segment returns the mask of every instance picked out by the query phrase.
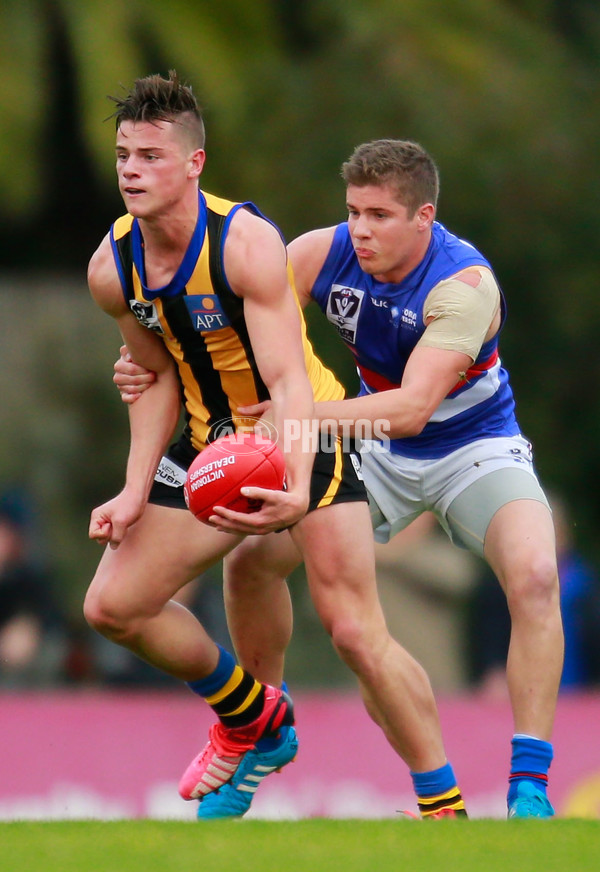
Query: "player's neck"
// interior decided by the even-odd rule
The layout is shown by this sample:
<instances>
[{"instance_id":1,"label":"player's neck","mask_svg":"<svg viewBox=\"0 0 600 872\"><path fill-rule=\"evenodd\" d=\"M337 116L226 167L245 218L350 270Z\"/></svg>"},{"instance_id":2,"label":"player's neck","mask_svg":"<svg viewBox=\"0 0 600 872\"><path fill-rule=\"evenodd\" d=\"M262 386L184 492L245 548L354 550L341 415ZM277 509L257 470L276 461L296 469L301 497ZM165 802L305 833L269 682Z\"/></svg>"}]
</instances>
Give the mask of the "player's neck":
<instances>
[{"instance_id":1,"label":"player's neck","mask_svg":"<svg viewBox=\"0 0 600 872\"><path fill-rule=\"evenodd\" d=\"M143 239L144 251L144 261L147 285L151 290L166 286L177 272L186 254L196 226L198 217L198 203L196 198L195 204L187 204L187 208L182 208L182 203L151 219L140 219L139 224Z\"/></svg>"},{"instance_id":2,"label":"player's neck","mask_svg":"<svg viewBox=\"0 0 600 872\"><path fill-rule=\"evenodd\" d=\"M139 226L143 237L146 260L150 255L153 259L162 258L170 259L174 257L181 259L187 250L198 220L198 199L197 192L194 198L188 197L168 207L162 212L156 215L139 219Z\"/></svg>"}]
</instances>

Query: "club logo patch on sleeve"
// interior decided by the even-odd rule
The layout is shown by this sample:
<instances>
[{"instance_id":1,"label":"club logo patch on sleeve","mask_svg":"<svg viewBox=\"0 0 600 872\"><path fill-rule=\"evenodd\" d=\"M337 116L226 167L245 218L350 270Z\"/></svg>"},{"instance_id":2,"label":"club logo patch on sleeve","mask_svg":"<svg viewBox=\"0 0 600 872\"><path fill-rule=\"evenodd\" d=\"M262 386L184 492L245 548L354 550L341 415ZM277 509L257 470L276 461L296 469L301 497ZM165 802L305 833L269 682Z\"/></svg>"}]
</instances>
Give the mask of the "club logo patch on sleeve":
<instances>
[{"instance_id":1,"label":"club logo patch on sleeve","mask_svg":"<svg viewBox=\"0 0 600 872\"><path fill-rule=\"evenodd\" d=\"M194 330L201 332L214 331L230 326L230 322L222 307L221 302L217 296L211 295L190 295L185 297L185 302L193 324Z\"/></svg>"}]
</instances>

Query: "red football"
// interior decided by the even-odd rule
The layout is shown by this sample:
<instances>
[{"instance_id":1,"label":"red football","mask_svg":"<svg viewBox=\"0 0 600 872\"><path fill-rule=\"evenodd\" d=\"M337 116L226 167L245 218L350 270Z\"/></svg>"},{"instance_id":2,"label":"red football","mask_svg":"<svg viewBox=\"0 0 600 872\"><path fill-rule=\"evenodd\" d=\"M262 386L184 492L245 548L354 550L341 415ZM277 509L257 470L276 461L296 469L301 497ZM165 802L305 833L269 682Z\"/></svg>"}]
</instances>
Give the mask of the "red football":
<instances>
[{"instance_id":1,"label":"red football","mask_svg":"<svg viewBox=\"0 0 600 872\"><path fill-rule=\"evenodd\" d=\"M284 488L285 476L285 461L282 453L276 444L267 438L246 431L218 438L200 452L189 467L184 488L184 495L188 508L200 521L207 521L216 504L240 512L251 513L260 510L261 501L248 499L240 494L240 489L246 485L278 490Z\"/></svg>"}]
</instances>

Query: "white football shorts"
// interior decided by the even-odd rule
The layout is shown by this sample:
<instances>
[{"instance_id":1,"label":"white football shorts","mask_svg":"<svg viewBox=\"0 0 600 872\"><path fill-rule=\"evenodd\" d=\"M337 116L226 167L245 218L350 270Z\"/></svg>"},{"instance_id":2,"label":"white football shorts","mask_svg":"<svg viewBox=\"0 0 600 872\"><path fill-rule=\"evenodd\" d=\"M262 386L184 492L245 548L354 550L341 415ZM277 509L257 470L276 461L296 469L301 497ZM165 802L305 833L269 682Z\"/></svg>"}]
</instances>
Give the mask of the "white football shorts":
<instances>
[{"instance_id":1,"label":"white football shorts","mask_svg":"<svg viewBox=\"0 0 600 872\"><path fill-rule=\"evenodd\" d=\"M534 470L531 444L521 435L509 437L497 437L478 440L443 457L432 459L415 459L392 453L379 443L365 441L361 452L362 466L361 470L369 495L371 516L377 542L386 542L423 512L432 511L453 542L482 556L485 536L489 523L497 510L509 502L521 499L533 499L549 505Z\"/></svg>"}]
</instances>

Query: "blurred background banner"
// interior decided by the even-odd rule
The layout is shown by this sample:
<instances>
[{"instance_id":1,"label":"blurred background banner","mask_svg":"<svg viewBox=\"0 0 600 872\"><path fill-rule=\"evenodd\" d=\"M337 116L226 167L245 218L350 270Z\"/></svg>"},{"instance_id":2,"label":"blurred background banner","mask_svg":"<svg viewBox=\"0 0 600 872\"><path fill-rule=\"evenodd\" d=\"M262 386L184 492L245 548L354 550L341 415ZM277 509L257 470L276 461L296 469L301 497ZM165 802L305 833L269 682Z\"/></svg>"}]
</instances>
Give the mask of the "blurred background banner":
<instances>
[{"instance_id":1,"label":"blurred background banner","mask_svg":"<svg viewBox=\"0 0 600 872\"><path fill-rule=\"evenodd\" d=\"M186 694L91 694L81 697L71 695L0 697L2 716L0 819L41 819L150 817L194 820L197 804L180 799L176 790L179 776L202 745L212 718L208 709ZM398 817L403 810L417 811L408 771L367 716L356 694L295 694L300 747L296 761L277 775L263 781L247 817L268 819ZM506 817L507 739L511 732L511 714L507 703L481 702L462 696L439 700L447 750L458 776L471 817ZM560 701L555 734L555 761L551 769L552 799L559 815L597 818L600 814L600 749L590 747L591 726L600 722L600 701L597 696L574 695Z\"/></svg>"},{"instance_id":2,"label":"blurred background banner","mask_svg":"<svg viewBox=\"0 0 600 872\"><path fill-rule=\"evenodd\" d=\"M62 787L81 784L104 803L141 815L164 806L120 783L113 748L140 778L139 754L145 753L144 785L168 783L165 804L178 803L171 781L204 734L201 720L188 725L187 699L173 698L173 711L186 710L185 718L171 717L172 683L89 631L82 618L82 601L101 552L87 537L90 510L121 489L128 443L127 413L111 381L120 342L116 328L91 301L85 280L88 259L123 208L116 186L111 95L122 95L135 78L175 68L192 85L206 116L208 155L201 186L226 197L251 200L278 223L287 238L346 219L340 166L359 142L386 137L418 140L435 157L441 171L440 221L475 244L493 262L510 310L500 349L515 389L519 423L534 446L538 474L560 507L563 587L569 673L563 679L553 784L563 809L582 772L576 770L558 785L570 745L598 714L594 698L600 679L600 546L599 357L600 109L600 7L595 0L258 0L128 0L3 0L0 10L0 187L0 689L0 747L6 756L4 812L10 815L16 801L60 808ZM466 755L503 753L497 776L486 778L490 808L497 809L494 787L505 783L509 735L502 664L506 649L506 616L482 564L448 545L428 520L378 553L381 594L393 633L423 662L444 702L445 717L461 712L466 720L451 736ZM291 578L296 628L288 659L288 680L303 693L354 689L315 616L301 570ZM218 567L181 594L219 641L228 645ZM322 711L334 720L349 710L353 751L361 747L365 718L354 713L357 698L330 712L319 697L309 697L302 717L308 738L292 779L315 777L310 721ZM350 393L357 387L353 361L319 312L308 311L309 331L319 355L340 374ZM386 807L409 791L401 773L383 789ZM100 691L119 694L135 688L130 710L120 696L103 712ZM491 706L498 706L505 739L492 742ZM141 690L169 693L169 706L138 697ZM115 733L104 739L94 731L108 728L114 715ZM102 785L90 775L109 765ZM80 748L70 763L61 748ZM340 778L353 778L346 760ZM311 801L307 813L324 809Z\"/></svg>"}]
</instances>

